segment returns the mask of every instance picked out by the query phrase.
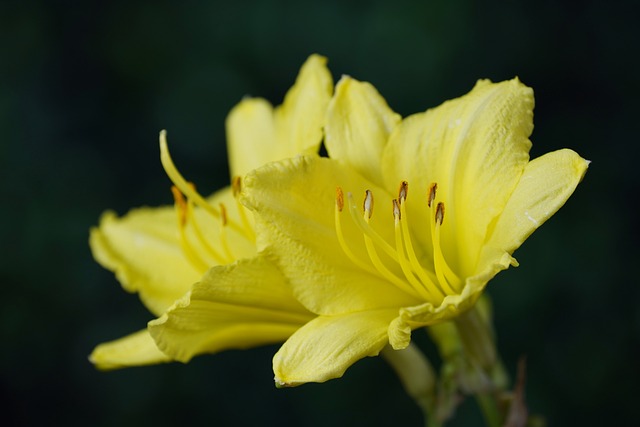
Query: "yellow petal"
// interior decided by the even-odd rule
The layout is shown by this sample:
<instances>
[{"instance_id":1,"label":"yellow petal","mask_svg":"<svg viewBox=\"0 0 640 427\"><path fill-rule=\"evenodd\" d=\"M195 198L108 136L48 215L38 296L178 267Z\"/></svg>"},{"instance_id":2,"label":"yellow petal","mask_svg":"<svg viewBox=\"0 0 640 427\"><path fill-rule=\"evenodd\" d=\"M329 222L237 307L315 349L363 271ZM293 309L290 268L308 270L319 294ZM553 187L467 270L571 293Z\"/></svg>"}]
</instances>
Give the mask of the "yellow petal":
<instances>
[{"instance_id":1,"label":"yellow petal","mask_svg":"<svg viewBox=\"0 0 640 427\"><path fill-rule=\"evenodd\" d=\"M110 370L128 367L148 365L168 362L172 360L166 355L160 351L146 329L145 329L119 339L98 345L89 357L90 361L100 370Z\"/></svg>"},{"instance_id":2,"label":"yellow petal","mask_svg":"<svg viewBox=\"0 0 640 427\"><path fill-rule=\"evenodd\" d=\"M107 212L102 216L99 226L91 230L90 245L95 259L104 267L116 273L116 277L128 292L138 292L142 301L149 310L156 315L160 315L179 298L183 296L208 268L224 261L231 262L236 259L255 255L255 246L240 233L234 230L226 230L225 237L230 254L224 254L225 258L221 259L210 256L196 237L192 228L188 230L188 237L195 253L204 260L204 268L200 268L191 263L185 255L178 237L178 221L174 207L134 209L122 218L117 218L113 212ZM203 209L195 208L194 215L202 232L208 238L209 242L219 253L223 253L221 234L221 224ZM229 219L241 223L235 199L230 188L228 187L215 193L208 200L212 205L218 207L221 203L226 206Z\"/></svg>"},{"instance_id":3,"label":"yellow petal","mask_svg":"<svg viewBox=\"0 0 640 427\"><path fill-rule=\"evenodd\" d=\"M416 193L424 194L432 182L438 183L437 199L444 203L446 213L442 233L443 252L456 271L463 275L472 274L489 226L503 208L516 185L527 162L531 144L528 138L533 128L532 113L534 103L532 90L515 79L499 83L480 81L468 95L446 102L438 107L405 119L392 135L385 151L382 164L388 189L393 188L405 178ZM427 204L409 203L407 207L412 218L428 218ZM424 247L429 247L429 233L426 229L415 234Z\"/></svg>"},{"instance_id":4,"label":"yellow petal","mask_svg":"<svg viewBox=\"0 0 640 427\"><path fill-rule=\"evenodd\" d=\"M526 238L556 212L567 200L574 191L586 172L589 163L572 150L564 149L549 153L535 159L528 164L516 188L512 194L495 226L493 233L488 240L488 245L512 253L523 243Z\"/></svg>"},{"instance_id":5,"label":"yellow petal","mask_svg":"<svg viewBox=\"0 0 640 427\"><path fill-rule=\"evenodd\" d=\"M308 323L289 338L274 357L273 362L276 384L280 386L293 386L309 382L322 382L342 376L348 367L357 361L368 356L376 356L388 342L387 331L390 320L398 314L396 309L357 312L335 316L321 316Z\"/></svg>"},{"instance_id":6,"label":"yellow petal","mask_svg":"<svg viewBox=\"0 0 640 427\"><path fill-rule=\"evenodd\" d=\"M349 77L343 77L336 86L336 92L328 107L326 129L325 144L330 157L338 160L353 168L370 181L382 186L382 174L380 168L382 153L390 133L400 121L401 117L390 109L384 99L370 83L360 82Z\"/></svg>"},{"instance_id":7,"label":"yellow petal","mask_svg":"<svg viewBox=\"0 0 640 427\"><path fill-rule=\"evenodd\" d=\"M276 109L275 116L279 142L283 141L284 150L278 160L301 154L309 154L317 152L323 137L322 128L325 122L326 110L333 91L333 79L326 65L326 58L315 54L310 56L302 67L295 84L286 95L283 104Z\"/></svg>"},{"instance_id":8,"label":"yellow petal","mask_svg":"<svg viewBox=\"0 0 640 427\"><path fill-rule=\"evenodd\" d=\"M476 302L487 284L497 273L508 268L512 263L513 259L510 254L492 247L487 247L483 252L482 270L466 279L461 293L446 296L441 304L436 306L429 303L425 303L400 309L399 316L392 321L389 327L389 341L394 349L403 349L409 345L411 338L411 331L417 328L436 324L440 322L452 319L470 309Z\"/></svg>"},{"instance_id":9,"label":"yellow petal","mask_svg":"<svg viewBox=\"0 0 640 427\"><path fill-rule=\"evenodd\" d=\"M90 229L90 245L94 258L104 267L115 272L117 278L127 292L138 292L142 301L152 313L159 315L188 290L190 286L200 278L201 273L192 266L183 255L177 236L177 220L173 207L145 208L133 210L120 219L112 212L107 212L102 216L99 227Z\"/></svg>"},{"instance_id":10,"label":"yellow petal","mask_svg":"<svg viewBox=\"0 0 640 427\"><path fill-rule=\"evenodd\" d=\"M291 157L300 154L317 152L322 139L322 127L324 123L327 105L331 96L333 83L331 75L326 66L327 59L318 55L311 55L302 67L295 84L286 94L283 104L275 109L264 99L247 99L242 101L230 112L226 123L231 176L242 176L248 172L269 162Z\"/></svg>"},{"instance_id":11,"label":"yellow petal","mask_svg":"<svg viewBox=\"0 0 640 427\"><path fill-rule=\"evenodd\" d=\"M284 341L295 331L313 317L292 296L283 276L275 266L261 256L250 259L241 260L236 263L211 269L200 282L194 285L192 291L180 300L161 317L149 323L149 331L161 350L176 360L186 362L196 355L206 353L213 353L228 349L241 349Z\"/></svg>"},{"instance_id":12,"label":"yellow petal","mask_svg":"<svg viewBox=\"0 0 640 427\"><path fill-rule=\"evenodd\" d=\"M346 256L337 239L334 217L335 209L336 187L341 186L346 194L352 192L357 204L361 207L363 193L368 189L381 199L389 201L387 206L380 203L380 212L373 213L372 226L380 224L379 233L385 236L393 235L393 216L391 202L392 197L354 171L330 159L315 157L300 157L268 165L246 176L242 198L243 204L259 213L256 227L264 242L276 255L278 265L289 279L296 298L311 311L318 314L332 315L356 311L415 304L416 300L380 276L361 269ZM346 207L341 214L345 240L357 257L364 262L370 262L364 246L362 232L358 230Z\"/></svg>"},{"instance_id":13,"label":"yellow petal","mask_svg":"<svg viewBox=\"0 0 640 427\"><path fill-rule=\"evenodd\" d=\"M226 120L227 142L230 172L231 176L244 176L247 172L275 159L278 154L279 146L277 139L272 105L267 101L261 98L249 98L242 101L231 110Z\"/></svg>"}]
</instances>

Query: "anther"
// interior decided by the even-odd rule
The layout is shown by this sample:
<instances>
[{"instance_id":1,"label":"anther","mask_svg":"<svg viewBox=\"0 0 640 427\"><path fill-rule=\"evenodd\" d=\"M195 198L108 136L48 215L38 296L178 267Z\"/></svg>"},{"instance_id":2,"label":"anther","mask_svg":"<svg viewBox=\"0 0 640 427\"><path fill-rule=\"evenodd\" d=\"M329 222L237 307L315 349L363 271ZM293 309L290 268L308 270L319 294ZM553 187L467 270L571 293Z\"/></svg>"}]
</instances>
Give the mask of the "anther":
<instances>
[{"instance_id":1,"label":"anther","mask_svg":"<svg viewBox=\"0 0 640 427\"><path fill-rule=\"evenodd\" d=\"M342 211L344 207L344 196L343 191L340 186L336 187L336 198L335 203L336 201L336 206L339 212L343 212Z\"/></svg>"},{"instance_id":2,"label":"anther","mask_svg":"<svg viewBox=\"0 0 640 427\"><path fill-rule=\"evenodd\" d=\"M239 176L234 176L231 183L232 189L232 193L234 197L237 197L240 193L242 189L242 178Z\"/></svg>"},{"instance_id":3,"label":"anther","mask_svg":"<svg viewBox=\"0 0 640 427\"><path fill-rule=\"evenodd\" d=\"M408 192L408 182L406 181L402 181L400 185L398 199L399 203L403 203L406 200Z\"/></svg>"},{"instance_id":4,"label":"anther","mask_svg":"<svg viewBox=\"0 0 640 427\"><path fill-rule=\"evenodd\" d=\"M444 217L444 204L443 202L439 202L436 209L435 219L437 224L442 225Z\"/></svg>"},{"instance_id":5,"label":"anther","mask_svg":"<svg viewBox=\"0 0 640 427\"><path fill-rule=\"evenodd\" d=\"M393 210L394 220L397 222L399 222L401 218L401 212L398 199L394 199L392 200L393 206Z\"/></svg>"},{"instance_id":6,"label":"anther","mask_svg":"<svg viewBox=\"0 0 640 427\"><path fill-rule=\"evenodd\" d=\"M221 222L223 227L227 225L228 218L227 215L227 211L225 205L222 203L220 203L219 206L221 217Z\"/></svg>"},{"instance_id":7,"label":"anther","mask_svg":"<svg viewBox=\"0 0 640 427\"><path fill-rule=\"evenodd\" d=\"M373 205L373 196L371 191L370 190L366 190L365 196L363 204L363 208L365 215L366 219L370 219L372 215Z\"/></svg>"},{"instance_id":8,"label":"anther","mask_svg":"<svg viewBox=\"0 0 640 427\"><path fill-rule=\"evenodd\" d=\"M178 215L180 226L183 227L186 225L187 219L187 205L184 197L180 190L174 185L171 189L176 206L178 211Z\"/></svg>"},{"instance_id":9,"label":"anther","mask_svg":"<svg viewBox=\"0 0 640 427\"><path fill-rule=\"evenodd\" d=\"M437 182L436 184L435 182L430 185L428 193L428 206L431 207L434 200L435 200L436 196L437 186Z\"/></svg>"}]
</instances>

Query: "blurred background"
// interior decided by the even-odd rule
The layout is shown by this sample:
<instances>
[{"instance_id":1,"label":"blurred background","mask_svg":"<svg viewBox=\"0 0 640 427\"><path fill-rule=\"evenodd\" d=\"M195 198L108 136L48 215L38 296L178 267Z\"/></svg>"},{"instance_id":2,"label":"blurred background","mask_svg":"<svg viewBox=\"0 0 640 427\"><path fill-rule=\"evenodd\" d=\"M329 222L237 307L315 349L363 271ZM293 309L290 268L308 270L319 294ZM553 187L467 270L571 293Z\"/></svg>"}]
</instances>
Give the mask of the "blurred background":
<instances>
[{"instance_id":1,"label":"blurred background","mask_svg":"<svg viewBox=\"0 0 640 427\"><path fill-rule=\"evenodd\" d=\"M327 56L335 79L344 73L373 83L396 111L407 116L468 92L478 78L501 80L517 76L536 91L533 157L568 146L592 161L588 174L570 201L515 254L522 266L500 274L488 287L494 301L498 344L507 369L513 374L519 356L528 356L527 399L530 411L545 416L549 425L630 425L637 417L640 321L638 281L631 268L638 262L638 165L639 32L631 2L484 1L292 1L238 0L233 2L116 0L87 2L1 1L0 6L0 279L0 383L2 419L10 425L299 425L310 426L421 425L421 415L381 358L360 361L340 380L277 391L272 383L271 358L278 346L199 357L188 365L174 364L101 373L86 360L95 345L138 329L152 318L135 296L125 293L112 275L93 261L87 243L89 230L107 208L123 214L133 206L171 204L170 183L159 164L158 130L168 129L173 157L181 171L205 194L228 184L224 127L226 112L245 95L261 96L279 104L307 56L315 52ZM479 412L472 401L463 404L451 426L480 425Z\"/></svg>"}]
</instances>

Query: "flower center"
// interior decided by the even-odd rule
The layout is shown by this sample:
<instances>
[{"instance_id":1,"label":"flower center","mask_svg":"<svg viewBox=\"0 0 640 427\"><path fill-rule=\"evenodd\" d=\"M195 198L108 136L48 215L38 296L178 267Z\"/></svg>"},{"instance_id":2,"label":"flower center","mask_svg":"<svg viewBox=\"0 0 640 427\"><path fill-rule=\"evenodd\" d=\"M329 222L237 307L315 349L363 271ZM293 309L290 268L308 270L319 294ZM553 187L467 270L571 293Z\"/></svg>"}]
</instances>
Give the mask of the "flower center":
<instances>
[{"instance_id":1,"label":"flower center","mask_svg":"<svg viewBox=\"0 0 640 427\"><path fill-rule=\"evenodd\" d=\"M394 227L394 240L393 245L388 242L370 226L373 210L373 194L369 189L365 193L362 211L358 209L351 193L347 193L348 210L353 221L363 235L368 260L359 259L348 244L343 232L341 214L345 206L343 189L336 187L335 219L336 233L340 246L349 259L360 268L371 273L380 275L397 287L417 298L439 305L446 296L460 293L462 282L446 262L441 246L440 236L445 214L445 203L436 201L437 183L432 183L427 192L427 204L429 208L429 229L433 269L425 268L418 258L413 245L406 207L408 191L408 182L402 181L397 198L392 200Z\"/></svg>"},{"instance_id":2,"label":"flower center","mask_svg":"<svg viewBox=\"0 0 640 427\"><path fill-rule=\"evenodd\" d=\"M162 166L174 185L171 187L178 221L179 238L181 247L186 257L195 268L203 272L207 270L213 265L230 263L238 259L238 255L229 244L228 233L229 228L248 241L255 245L255 232L247 216L245 208L239 203L238 198L242 185L240 177L235 177L232 181L232 190L239 221L235 221L229 217L225 204L219 203L217 207L213 205L200 195L193 184L186 181L176 168L170 155L166 140L166 131L160 132L160 145ZM210 226L217 223L217 232ZM208 222L203 225L203 220Z\"/></svg>"}]
</instances>

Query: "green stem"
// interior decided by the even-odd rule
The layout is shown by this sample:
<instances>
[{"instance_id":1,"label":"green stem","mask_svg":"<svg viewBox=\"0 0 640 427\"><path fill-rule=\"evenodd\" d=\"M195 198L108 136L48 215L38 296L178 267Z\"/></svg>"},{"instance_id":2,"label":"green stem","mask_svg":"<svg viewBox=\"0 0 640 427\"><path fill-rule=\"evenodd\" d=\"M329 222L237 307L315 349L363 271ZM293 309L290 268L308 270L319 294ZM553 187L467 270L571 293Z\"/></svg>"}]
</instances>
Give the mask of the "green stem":
<instances>
[{"instance_id":1,"label":"green stem","mask_svg":"<svg viewBox=\"0 0 640 427\"><path fill-rule=\"evenodd\" d=\"M443 423L438 419L435 413L435 411L429 411L428 413L424 414L425 426L426 427L442 427Z\"/></svg>"},{"instance_id":2,"label":"green stem","mask_svg":"<svg viewBox=\"0 0 640 427\"><path fill-rule=\"evenodd\" d=\"M491 327L486 320L482 318L477 306L475 306L454 320L466 354L472 360L476 363L483 369L487 371L491 370L495 363L497 358L495 344L495 338Z\"/></svg>"},{"instance_id":3,"label":"green stem","mask_svg":"<svg viewBox=\"0 0 640 427\"><path fill-rule=\"evenodd\" d=\"M480 393L475 396L484 418L485 422L488 427L499 427L502 425L502 421L501 416L499 411L493 394Z\"/></svg>"},{"instance_id":4,"label":"green stem","mask_svg":"<svg viewBox=\"0 0 640 427\"><path fill-rule=\"evenodd\" d=\"M429 361L419 349L411 342L408 347L402 350L395 350L389 346L385 347L380 354L389 364L396 373L405 390L409 396L413 398L416 403L421 409L423 413L426 427L441 427L442 425L436 416L435 405L435 373Z\"/></svg>"},{"instance_id":5,"label":"green stem","mask_svg":"<svg viewBox=\"0 0 640 427\"><path fill-rule=\"evenodd\" d=\"M491 326L491 314L488 300L481 298L476 305L466 312L450 321L428 327L429 334L437 346L443 361L441 369L441 384L446 386L439 391L439 396L453 396L457 391L473 396L477 401L488 427L501 427L503 414L496 398L498 394L506 388L508 380L496 349L494 332ZM455 405L445 405L439 400L439 410L447 410L447 416L451 416L455 409Z\"/></svg>"},{"instance_id":6,"label":"green stem","mask_svg":"<svg viewBox=\"0 0 640 427\"><path fill-rule=\"evenodd\" d=\"M469 385L473 388L469 391L474 395L482 412L487 427L501 427L503 419L495 398L495 392L506 387L506 376L498 356L495 342L495 338L487 312L481 312L482 307L478 304L454 320L461 340L465 356L470 363L471 371Z\"/></svg>"}]
</instances>

